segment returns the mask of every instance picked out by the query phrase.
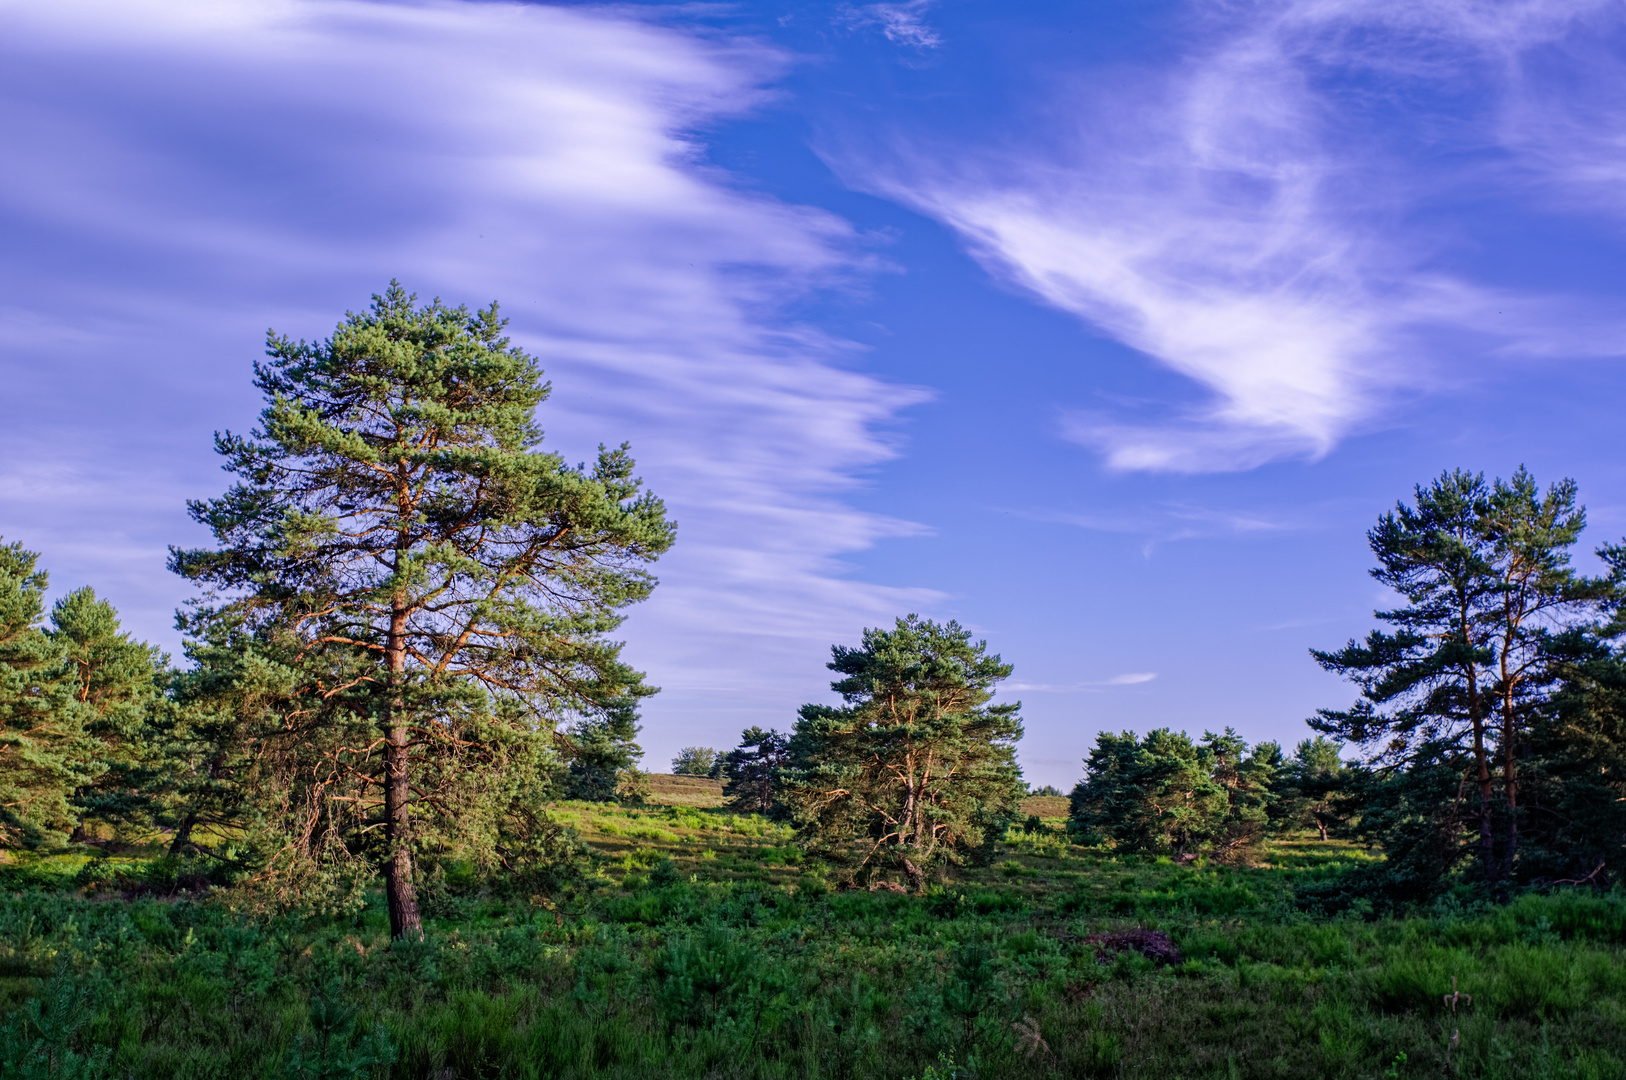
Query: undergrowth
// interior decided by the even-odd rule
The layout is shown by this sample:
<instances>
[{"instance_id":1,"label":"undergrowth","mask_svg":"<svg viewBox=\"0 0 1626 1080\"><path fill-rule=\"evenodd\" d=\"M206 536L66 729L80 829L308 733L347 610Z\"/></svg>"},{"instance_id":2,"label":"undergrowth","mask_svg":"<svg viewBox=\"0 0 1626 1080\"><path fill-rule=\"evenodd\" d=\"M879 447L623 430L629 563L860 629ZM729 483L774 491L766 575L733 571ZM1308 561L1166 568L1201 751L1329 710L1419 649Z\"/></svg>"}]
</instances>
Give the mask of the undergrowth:
<instances>
[{"instance_id":1,"label":"undergrowth","mask_svg":"<svg viewBox=\"0 0 1626 1080\"><path fill-rule=\"evenodd\" d=\"M502 897L465 869L445 873L424 941L389 943L381 897L345 917L249 919L211 901L185 865L134 859L74 863L65 869L8 867L0 914L0 1077L15 1077L787 1078L1202 1077L1626 1077L1626 896L1578 891L1526 895L1501 908L1448 899L1403 917L1309 911L1296 902L1296 887L1357 865L1366 856L1338 845L1286 844L1258 868L1179 865L1079 849L1042 830L1009 833L997 864L934 885L925 896L835 889L824 868L800 862L775 824L687 806L620 813L581 809L615 828L596 840L613 860L597 887L549 909Z\"/></svg>"}]
</instances>

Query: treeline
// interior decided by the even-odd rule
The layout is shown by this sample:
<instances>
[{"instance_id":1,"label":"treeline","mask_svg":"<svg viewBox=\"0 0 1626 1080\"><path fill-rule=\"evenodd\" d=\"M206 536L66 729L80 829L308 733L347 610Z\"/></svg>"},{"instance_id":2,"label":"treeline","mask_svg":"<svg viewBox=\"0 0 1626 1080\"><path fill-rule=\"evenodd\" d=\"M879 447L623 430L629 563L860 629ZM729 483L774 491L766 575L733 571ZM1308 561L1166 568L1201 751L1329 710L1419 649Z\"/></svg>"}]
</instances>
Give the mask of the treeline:
<instances>
[{"instance_id":1,"label":"treeline","mask_svg":"<svg viewBox=\"0 0 1626 1080\"><path fill-rule=\"evenodd\" d=\"M1231 730L1197 739L1172 729L1100 734L1070 799L1069 827L1077 839L1122 851L1233 860L1253 857L1266 838L1303 833L1361 841L1385 853L1384 862L1323 891L1410 903L1457 887L1504 899L1517 889L1562 884L1614 885L1626 872L1626 550L1610 544L1597 550L1605 572L1586 576L1571 564L1586 519L1570 480L1542 489L1523 468L1506 482L1454 470L1415 490L1415 501L1382 516L1367 538L1379 564L1371 574L1396 595L1397 605L1374 613L1385 627L1333 651L1311 650L1316 662L1353 680L1361 696L1350 708L1321 710L1308 724L1317 734L1287 754L1273 741L1250 747ZM809 705L790 735L751 728L731 752L686 747L673 768L723 778L733 807L795 818L815 839L818 797L808 780L838 744L816 737L834 715ZM872 682L868 718L876 745L854 743L850 754L895 777L909 776L917 760L956 761L916 738L920 729L876 711L874 703L926 684L917 673L888 686ZM871 805L867 819L847 821L847 835L874 838L865 868L919 864L905 810L919 789L895 779L896 805L864 793L841 798ZM1013 789L1000 788L987 804L951 765L943 775L985 816L1009 812ZM969 829L940 854L951 861L969 856L988 829ZM837 648L834 668L845 672L856 654ZM933 822L955 814L931 809Z\"/></svg>"},{"instance_id":2,"label":"treeline","mask_svg":"<svg viewBox=\"0 0 1626 1080\"><path fill-rule=\"evenodd\" d=\"M1228 727L1223 734L1206 733L1201 742L1164 727L1139 738L1132 732L1101 732L1086 764L1086 774L1070 795L1070 827L1085 842L1105 842L1119 850L1173 855L1180 862L1203 854L1224 860L1251 857L1268 835L1291 835L1313 827L1324 840L1340 820L1334 801L1348 784L1349 770L1339 755L1339 746L1319 737L1302 741L1289 759L1276 742L1265 742L1251 748Z\"/></svg>"},{"instance_id":3,"label":"treeline","mask_svg":"<svg viewBox=\"0 0 1626 1080\"><path fill-rule=\"evenodd\" d=\"M491 887L545 900L581 875L586 849L547 812L558 798L637 799L638 702L655 692L610 638L627 608L656 586L649 567L675 540L675 524L638 479L626 445L576 465L542 449L535 411L550 392L533 358L509 344L496 311L423 304L395 284L319 343L272 336L253 377L267 404L254 431L215 438L235 486L189 508L214 544L170 553L170 568L201 589L177 619L185 638L183 667L121 631L114 609L83 588L45 610L46 579L34 552L0 545L0 852L42 851L68 842L162 844L205 882L230 885L233 905L266 909L351 907L382 876L393 935L416 935L449 865L473 866ZM1384 516L1369 535L1380 581L1398 597L1369 636L1313 658L1356 683L1359 701L1309 720L1318 734L1288 756L1274 743L1249 747L1231 730L1194 739L1172 730L1100 735L1071 798L1070 827L1080 840L1123 850L1242 860L1272 833L1308 829L1376 844L1388 858L1353 888L1403 901L1465 884L1497 897L1548 883L1616 884L1626 869L1626 547L1600 548L1605 573L1588 577L1570 564L1585 518L1569 480L1542 491L1523 469L1507 482L1451 471ZM856 883L921 891L949 866L989 857L1028 792L1015 759L1020 706L993 700L1012 668L961 627L908 616L831 651L838 706L806 704L789 732L751 727L727 754L688 748L677 767L723 777L732 807L792 821L805 848Z\"/></svg>"},{"instance_id":4,"label":"treeline","mask_svg":"<svg viewBox=\"0 0 1626 1080\"><path fill-rule=\"evenodd\" d=\"M47 581L35 554L13 544L0 560L0 853L43 852L70 840L113 846L163 844L201 885L229 885L229 904L258 910L355 908L381 876L393 937L421 935L423 904L437 902L448 866L473 867L485 887L548 902L586 869L586 847L547 813L558 798L638 798L637 706L656 689L622 661L610 633L656 583L647 566L672 545L676 527L637 479L625 445L577 466L543 450L534 412L549 393L533 358L509 344L495 306L479 311L423 303L394 284L322 342L296 341L273 333L253 379L267 402L254 431L216 435L216 449L237 481L222 497L188 504L215 543L171 552L168 566L202 591L177 617L185 642L182 668L120 631L115 612L86 589L43 611ZM791 736L754 729L724 761L730 796L742 810L793 815L809 850L852 863L853 877L923 890L928 873L992 845L1025 792L1013 752L1021 731L1016 705L990 705L993 688L1011 669L961 628L908 617L832 654L842 706L806 705Z\"/></svg>"},{"instance_id":5,"label":"treeline","mask_svg":"<svg viewBox=\"0 0 1626 1080\"><path fill-rule=\"evenodd\" d=\"M1367 537L1378 564L1371 575L1396 595L1396 605L1374 613L1384 627L1334 650L1311 650L1317 663L1354 681L1360 698L1347 709L1322 709L1308 723L1320 736L1300 744L1290 760L1271 742L1248 750L1230 731L1195 742L1181 733L1101 735L1072 798L1072 824L1081 832L1131 850L1226 855L1245 850L1271 831L1309 826L1381 848L1384 862L1323 892L1408 902L1460 886L1503 899L1516 889L1562 883L1617 884L1626 869L1626 550L1609 544L1596 550L1605 572L1585 576L1571 562L1586 520L1572 480L1542 489L1523 468L1506 482L1455 470L1415 489L1415 500L1383 515ZM1339 742L1355 748L1360 760L1342 762Z\"/></svg>"}]
</instances>

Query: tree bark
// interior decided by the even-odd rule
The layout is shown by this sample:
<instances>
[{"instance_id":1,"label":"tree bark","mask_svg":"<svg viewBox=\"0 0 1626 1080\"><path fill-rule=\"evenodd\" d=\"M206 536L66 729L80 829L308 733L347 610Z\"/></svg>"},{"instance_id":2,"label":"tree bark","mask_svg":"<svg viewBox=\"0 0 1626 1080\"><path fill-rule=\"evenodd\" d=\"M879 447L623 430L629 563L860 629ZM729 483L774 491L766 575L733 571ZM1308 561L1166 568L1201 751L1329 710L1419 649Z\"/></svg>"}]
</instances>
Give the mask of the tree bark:
<instances>
[{"instance_id":1,"label":"tree bark","mask_svg":"<svg viewBox=\"0 0 1626 1080\"><path fill-rule=\"evenodd\" d=\"M1504 783L1507 814L1507 841L1503 861L1503 876L1511 879L1513 874L1518 842L1517 811L1517 770L1514 741L1515 731L1514 704L1509 700L1505 705L1503 729L1503 755Z\"/></svg>"},{"instance_id":2,"label":"tree bark","mask_svg":"<svg viewBox=\"0 0 1626 1080\"><path fill-rule=\"evenodd\" d=\"M899 864L910 881L911 891L917 894L923 894L926 889L926 875L924 869L906 855L900 855Z\"/></svg>"},{"instance_id":3,"label":"tree bark","mask_svg":"<svg viewBox=\"0 0 1626 1080\"><path fill-rule=\"evenodd\" d=\"M191 834L196 824L196 812L188 812L177 827L177 831L169 849L169 855L174 856L179 855L191 842Z\"/></svg>"},{"instance_id":4,"label":"tree bark","mask_svg":"<svg viewBox=\"0 0 1626 1080\"><path fill-rule=\"evenodd\" d=\"M196 804L186 813L177 828L176 834L169 849L169 854L173 856L178 855L188 846L192 844L192 833L198 822L199 812ZM206 773L210 781L217 781L220 777L223 761L223 752L218 752L210 758Z\"/></svg>"},{"instance_id":5,"label":"tree bark","mask_svg":"<svg viewBox=\"0 0 1626 1080\"><path fill-rule=\"evenodd\" d=\"M406 613L399 605L393 609L387 649L390 695L385 716L385 822L387 854L384 866L387 902L392 938L422 937L421 917L416 895L411 840L410 803L410 780L408 768L409 735L406 724L404 701L399 695L404 678Z\"/></svg>"},{"instance_id":6,"label":"tree bark","mask_svg":"<svg viewBox=\"0 0 1626 1080\"><path fill-rule=\"evenodd\" d=\"M1468 692L1470 721L1473 733L1473 743L1479 793L1479 844L1482 868L1488 882L1494 883L1497 877L1491 819L1493 795L1492 779L1488 764L1484 736L1484 711L1481 705L1477 672L1470 660L1468 675ZM1465 635L1465 644L1471 640Z\"/></svg>"}]
</instances>

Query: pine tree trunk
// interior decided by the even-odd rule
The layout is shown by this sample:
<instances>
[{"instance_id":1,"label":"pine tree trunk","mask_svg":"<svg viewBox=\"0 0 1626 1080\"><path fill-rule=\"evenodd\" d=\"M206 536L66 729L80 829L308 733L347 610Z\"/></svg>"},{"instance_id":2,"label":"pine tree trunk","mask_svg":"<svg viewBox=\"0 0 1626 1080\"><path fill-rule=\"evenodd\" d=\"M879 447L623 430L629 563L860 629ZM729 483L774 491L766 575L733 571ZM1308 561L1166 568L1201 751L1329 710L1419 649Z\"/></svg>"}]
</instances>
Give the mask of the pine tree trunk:
<instances>
[{"instance_id":1,"label":"pine tree trunk","mask_svg":"<svg viewBox=\"0 0 1626 1080\"><path fill-rule=\"evenodd\" d=\"M175 836L169 849L169 855L174 856L178 855L191 843L191 834L196 823L196 812L188 812L179 825Z\"/></svg>"},{"instance_id":2,"label":"pine tree trunk","mask_svg":"<svg viewBox=\"0 0 1626 1080\"><path fill-rule=\"evenodd\" d=\"M1484 718L1480 701L1477 673L1470 667L1468 692L1470 720L1473 732L1473 742L1479 792L1479 845L1482 870L1488 882L1494 883L1497 877L1492 829L1492 816L1493 788L1484 739Z\"/></svg>"},{"instance_id":3,"label":"pine tree trunk","mask_svg":"<svg viewBox=\"0 0 1626 1080\"><path fill-rule=\"evenodd\" d=\"M385 769L385 821L387 855L384 867L388 910L393 938L422 936L421 920L415 887L410 824L410 779L408 769L409 734L405 722L404 703L397 694L405 671L405 611L398 607L393 611L388 646L389 677L392 694L386 716Z\"/></svg>"},{"instance_id":4,"label":"pine tree trunk","mask_svg":"<svg viewBox=\"0 0 1626 1080\"><path fill-rule=\"evenodd\" d=\"M1502 875L1510 880L1513 874L1518 842L1517 809L1517 770L1514 741L1514 725L1513 702L1509 700L1504 703L1503 743L1505 800L1508 818L1507 825L1507 841L1503 859Z\"/></svg>"},{"instance_id":5,"label":"pine tree trunk","mask_svg":"<svg viewBox=\"0 0 1626 1080\"><path fill-rule=\"evenodd\" d=\"M917 894L923 894L926 889L926 875L924 869L906 855L900 855L899 863L910 883L911 891Z\"/></svg>"},{"instance_id":6,"label":"pine tree trunk","mask_svg":"<svg viewBox=\"0 0 1626 1080\"><path fill-rule=\"evenodd\" d=\"M198 822L199 812L195 802L193 808L187 811L177 828L176 834L169 849L170 856L179 855L191 842L192 833ZM206 773L211 782L219 780L222 772L224 751L216 753L210 758Z\"/></svg>"}]
</instances>

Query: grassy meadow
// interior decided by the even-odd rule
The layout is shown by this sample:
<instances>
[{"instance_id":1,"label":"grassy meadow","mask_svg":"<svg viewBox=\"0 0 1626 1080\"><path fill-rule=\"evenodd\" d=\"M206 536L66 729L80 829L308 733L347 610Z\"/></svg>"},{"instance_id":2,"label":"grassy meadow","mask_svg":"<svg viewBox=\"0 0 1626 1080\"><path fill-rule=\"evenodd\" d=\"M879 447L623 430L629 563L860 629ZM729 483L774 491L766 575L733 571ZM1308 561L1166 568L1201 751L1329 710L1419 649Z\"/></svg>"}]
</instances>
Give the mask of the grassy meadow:
<instances>
[{"instance_id":1,"label":"grassy meadow","mask_svg":"<svg viewBox=\"0 0 1626 1080\"><path fill-rule=\"evenodd\" d=\"M600 854L598 877L573 895L543 904L496 896L455 866L426 891L426 940L391 944L380 897L353 914L252 919L176 888L185 876L163 859L99 861L67 856L0 867L0 1077L74 1077L729 1078L1149 1077L1156 1078L1626 1077L1626 896L1578 890L1523 896L1506 907L1466 907L1448 900L1405 918L1377 918L1362 904L1331 918L1300 907L1294 890L1372 858L1340 842L1275 842L1257 865L1231 867L1127 857L1070 844L1060 830L1065 799L1028 800L1043 829L1011 829L991 865L959 869L923 897L844 889L838 871L803 858L784 825L723 810L716 782L653 776L648 806L565 803L557 809Z\"/></svg>"}]
</instances>

